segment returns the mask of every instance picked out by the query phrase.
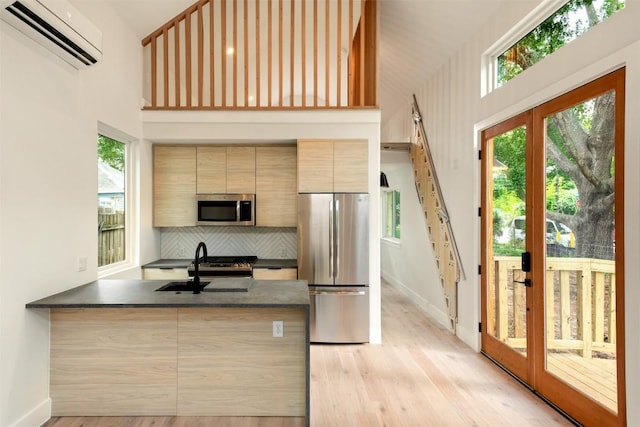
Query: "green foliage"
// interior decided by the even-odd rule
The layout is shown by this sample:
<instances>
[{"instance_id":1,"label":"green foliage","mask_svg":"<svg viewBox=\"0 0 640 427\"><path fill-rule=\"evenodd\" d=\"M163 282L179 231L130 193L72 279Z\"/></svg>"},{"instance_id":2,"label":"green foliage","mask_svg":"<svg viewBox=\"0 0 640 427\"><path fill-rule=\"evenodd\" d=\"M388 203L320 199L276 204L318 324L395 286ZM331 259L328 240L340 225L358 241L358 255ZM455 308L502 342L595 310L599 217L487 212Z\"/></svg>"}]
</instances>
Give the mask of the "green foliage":
<instances>
[{"instance_id":1,"label":"green foliage","mask_svg":"<svg viewBox=\"0 0 640 427\"><path fill-rule=\"evenodd\" d=\"M498 72L497 80L499 84L503 84L582 34L603 20L609 17L625 6L625 0L571 0L497 58Z\"/></svg>"},{"instance_id":2,"label":"green foliage","mask_svg":"<svg viewBox=\"0 0 640 427\"><path fill-rule=\"evenodd\" d=\"M494 241L493 252L495 256L519 256L526 250L522 241L515 243L514 242L510 243L501 244Z\"/></svg>"},{"instance_id":3,"label":"green foliage","mask_svg":"<svg viewBox=\"0 0 640 427\"><path fill-rule=\"evenodd\" d=\"M578 193L574 183L572 181L561 174L555 174L551 176L548 173L546 184L546 210L563 214L574 215L577 213L577 207Z\"/></svg>"},{"instance_id":4,"label":"green foliage","mask_svg":"<svg viewBox=\"0 0 640 427\"><path fill-rule=\"evenodd\" d=\"M125 144L100 134L98 136L98 157L107 164L116 169L124 173L125 161Z\"/></svg>"},{"instance_id":5,"label":"green foliage","mask_svg":"<svg viewBox=\"0 0 640 427\"><path fill-rule=\"evenodd\" d=\"M515 193L516 196L523 200L525 196L525 183L526 141L526 131L525 127L519 127L494 138L494 157L508 167L505 173L505 181L500 186L497 181L495 190L500 193L494 195L494 199L499 198L501 193L510 191Z\"/></svg>"}]
</instances>

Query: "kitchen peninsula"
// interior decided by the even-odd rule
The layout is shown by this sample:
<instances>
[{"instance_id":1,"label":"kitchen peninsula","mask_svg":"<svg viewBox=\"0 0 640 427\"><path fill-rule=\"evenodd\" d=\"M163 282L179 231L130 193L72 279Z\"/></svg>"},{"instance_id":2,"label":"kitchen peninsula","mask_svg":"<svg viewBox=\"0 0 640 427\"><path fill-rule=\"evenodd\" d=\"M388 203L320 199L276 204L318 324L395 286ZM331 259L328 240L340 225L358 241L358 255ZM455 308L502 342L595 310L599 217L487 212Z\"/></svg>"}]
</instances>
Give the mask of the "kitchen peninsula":
<instances>
[{"instance_id":1,"label":"kitchen peninsula","mask_svg":"<svg viewBox=\"0 0 640 427\"><path fill-rule=\"evenodd\" d=\"M52 402L52 415L103 416L147 415L304 417L309 425L309 296L306 280L249 280L250 286L247 292L203 292L199 294L155 291L168 282L161 280L100 280L29 303L27 309L50 309L50 394Z\"/></svg>"}]
</instances>

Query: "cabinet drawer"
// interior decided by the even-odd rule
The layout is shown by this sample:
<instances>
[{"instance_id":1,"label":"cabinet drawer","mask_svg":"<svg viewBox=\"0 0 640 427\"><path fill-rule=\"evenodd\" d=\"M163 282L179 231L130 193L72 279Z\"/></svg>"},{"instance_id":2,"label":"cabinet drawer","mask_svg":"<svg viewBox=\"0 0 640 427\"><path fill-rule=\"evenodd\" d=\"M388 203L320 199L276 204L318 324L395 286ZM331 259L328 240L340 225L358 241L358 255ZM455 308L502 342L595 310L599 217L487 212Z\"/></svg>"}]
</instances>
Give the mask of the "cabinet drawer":
<instances>
[{"instance_id":1,"label":"cabinet drawer","mask_svg":"<svg viewBox=\"0 0 640 427\"><path fill-rule=\"evenodd\" d=\"M253 268L253 278L257 280L297 280L297 268Z\"/></svg>"},{"instance_id":2,"label":"cabinet drawer","mask_svg":"<svg viewBox=\"0 0 640 427\"><path fill-rule=\"evenodd\" d=\"M188 272L186 268L143 268L143 280L188 280Z\"/></svg>"}]
</instances>

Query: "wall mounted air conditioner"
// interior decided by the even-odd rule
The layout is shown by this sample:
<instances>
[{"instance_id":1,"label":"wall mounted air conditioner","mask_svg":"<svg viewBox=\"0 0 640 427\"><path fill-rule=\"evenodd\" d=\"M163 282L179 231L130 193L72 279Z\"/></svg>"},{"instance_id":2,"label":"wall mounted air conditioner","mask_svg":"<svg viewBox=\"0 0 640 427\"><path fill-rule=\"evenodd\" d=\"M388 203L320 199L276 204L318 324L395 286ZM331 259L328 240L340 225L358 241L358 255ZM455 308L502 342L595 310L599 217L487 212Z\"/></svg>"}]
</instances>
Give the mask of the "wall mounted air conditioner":
<instances>
[{"instance_id":1,"label":"wall mounted air conditioner","mask_svg":"<svg viewBox=\"0 0 640 427\"><path fill-rule=\"evenodd\" d=\"M65 0L21 0L15 1L1 0L2 9L1 14L3 20L44 46L76 68L80 69L97 63L102 57L102 32Z\"/></svg>"}]
</instances>

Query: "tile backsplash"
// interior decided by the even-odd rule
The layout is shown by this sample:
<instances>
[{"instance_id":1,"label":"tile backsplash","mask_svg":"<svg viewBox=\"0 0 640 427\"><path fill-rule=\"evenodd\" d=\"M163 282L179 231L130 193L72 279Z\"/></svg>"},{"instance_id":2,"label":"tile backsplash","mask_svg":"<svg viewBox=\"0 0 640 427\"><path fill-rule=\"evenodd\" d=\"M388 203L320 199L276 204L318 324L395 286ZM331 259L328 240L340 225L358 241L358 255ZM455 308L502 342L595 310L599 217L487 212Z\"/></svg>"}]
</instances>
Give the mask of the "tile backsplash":
<instances>
[{"instance_id":1,"label":"tile backsplash","mask_svg":"<svg viewBox=\"0 0 640 427\"><path fill-rule=\"evenodd\" d=\"M183 228L162 228L161 233L161 259L184 259L193 257L198 243L202 240L207 246L209 256L243 255L255 255L259 258L268 259L297 259L297 228L236 227L185 227Z\"/></svg>"}]
</instances>

